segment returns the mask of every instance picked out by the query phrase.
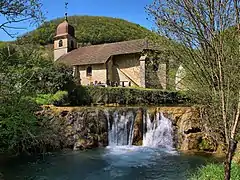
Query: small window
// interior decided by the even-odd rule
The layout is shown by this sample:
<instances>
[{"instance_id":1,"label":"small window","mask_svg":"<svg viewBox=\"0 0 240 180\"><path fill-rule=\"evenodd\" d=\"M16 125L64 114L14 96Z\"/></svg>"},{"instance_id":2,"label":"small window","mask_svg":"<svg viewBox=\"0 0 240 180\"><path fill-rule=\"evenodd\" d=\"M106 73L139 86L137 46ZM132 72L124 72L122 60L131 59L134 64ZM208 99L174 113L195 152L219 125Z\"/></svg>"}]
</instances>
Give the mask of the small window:
<instances>
[{"instance_id":1,"label":"small window","mask_svg":"<svg viewBox=\"0 0 240 180\"><path fill-rule=\"evenodd\" d=\"M88 69L86 70L87 72L87 76L92 76L92 67L90 66L86 68Z\"/></svg>"},{"instance_id":2,"label":"small window","mask_svg":"<svg viewBox=\"0 0 240 180\"><path fill-rule=\"evenodd\" d=\"M63 45L63 41L61 40L59 40L59 47L62 47Z\"/></svg>"}]
</instances>

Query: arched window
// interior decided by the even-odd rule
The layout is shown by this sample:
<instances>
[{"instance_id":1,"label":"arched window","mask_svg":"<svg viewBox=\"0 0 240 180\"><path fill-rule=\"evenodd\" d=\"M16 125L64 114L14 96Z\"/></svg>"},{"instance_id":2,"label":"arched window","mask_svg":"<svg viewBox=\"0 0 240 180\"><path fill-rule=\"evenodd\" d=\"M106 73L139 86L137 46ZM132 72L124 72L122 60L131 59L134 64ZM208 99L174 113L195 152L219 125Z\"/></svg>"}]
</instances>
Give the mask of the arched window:
<instances>
[{"instance_id":1,"label":"arched window","mask_svg":"<svg viewBox=\"0 0 240 180\"><path fill-rule=\"evenodd\" d=\"M87 76L92 76L92 67L90 66L88 68L87 66L86 74L87 72Z\"/></svg>"},{"instance_id":2,"label":"arched window","mask_svg":"<svg viewBox=\"0 0 240 180\"><path fill-rule=\"evenodd\" d=\"M61 40L60 39L58 45L59 43L59 47L62 47L63 45L63 41Z\"/></svg>"}]
</instances>

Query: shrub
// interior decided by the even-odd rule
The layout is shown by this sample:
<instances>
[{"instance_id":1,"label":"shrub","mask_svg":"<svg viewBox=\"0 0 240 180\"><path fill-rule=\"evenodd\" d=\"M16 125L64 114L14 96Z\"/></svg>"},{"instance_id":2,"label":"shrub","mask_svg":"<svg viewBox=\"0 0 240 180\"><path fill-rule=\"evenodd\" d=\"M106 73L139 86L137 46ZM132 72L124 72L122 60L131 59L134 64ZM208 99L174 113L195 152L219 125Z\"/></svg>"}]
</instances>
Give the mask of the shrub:
<instances>
[{"instance_id":1,"label":"shrub","mask_svg":"<svg viewBox=\"0 0 240 180\"><path fill-rule=\"evenodd\" d=\"M180 93L175 91L166 91L155 89L148 89L132 88L112 87L102 88L104 87L86 86L87 87L82 86L78 86L72 90L69 94L69 100L71 105L88 105L92 103L95 104L106 104L117 103L121 105L145 105L174 104L178 104L183 103L187 101L186 95Z\"/></svg>"},{"instance_id":2,"label":"shrub","mask_svg":"<svg viewBox=\"0 0 240 180\"><path fill-rule=\"evenodd\" d=\"M37 104L42 105L48 105L52 104L58 106L64 105L68 103L68 92L64 91L58 91L54 94L38 94L36 98L34 99Z\"/></svg>"},{"instance_id":3,"label":"shrub","mask_svg":"<svg viewBox=\"0 0 240 180\"><path fill-rule=\"evenodd\" d=\"M51 94L38 94L36 98L33 100L35 100L37 104L42 105L47 105L51 104L51 100L53 95Z\"/></svg>"},{"instance_id":4,"label":"shrub","mask_svg":"<svg viewBox=\"0 0 240 180\"><path fill-rule=\"evenodd\" d=\"M51 102L54 104L52 105L59 106L66 104L68 101L68 92L64 91L60 91L56 92L53 96L52 95Z\"/></svg>"},{"instance_id":5,"label":"shrub","mask_svg":"<svg viewBox=\"0 0 240 180\"><path fill-rule=\"evenodd\" d=\"M92 99L89 94L89 92L86 87L81 86L77 86L75 87L71 90L68 93L68 98L70 105L75 105L73 106L80 105L90 105L92 101Z\"/></svg>"},{"instance_id":6,"label":"shrub","mask_svg":"<svg viewBox=\"0 0 240 180\"><path fill-rule=\"evenodd\" d=\"M192 175L191 180L223 180L224 178L224 165L222 164L209 164L199 169L198 170L195 174ZM233 163L232 165L231 176L231 180L239 180L240 178L240 166L236 164Z\"/></svg>"},{"instance_id":7,"label":"shrub","mask_svg":"<svg viewBox=\"0 0 240 180\"><path fill-rule=\"evenodd\" d=\"M0 153L10 151L8 152L13 152L17 153L22 151L26 151L34 146L39 144L38 138L41 133L40 129L38 125L37 119L34 113L38 109L37 105L33 102L23 98L19 98L15 96L13 97L4 99L4 106L0 106Z\"/></svg>"}]
</instances>

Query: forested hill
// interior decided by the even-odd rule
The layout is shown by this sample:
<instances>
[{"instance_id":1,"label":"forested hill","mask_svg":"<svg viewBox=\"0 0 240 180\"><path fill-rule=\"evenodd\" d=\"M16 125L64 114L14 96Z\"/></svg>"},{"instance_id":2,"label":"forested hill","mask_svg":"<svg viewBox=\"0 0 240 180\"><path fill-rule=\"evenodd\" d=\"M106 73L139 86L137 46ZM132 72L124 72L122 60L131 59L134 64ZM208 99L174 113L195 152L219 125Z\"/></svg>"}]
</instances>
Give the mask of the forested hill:
<instances>
[{"instance_id":1,"label":"forested hill","mask_svg":"<svg viewBox=\"0 0 240 180\"><path fill-rule=\"evenodd\" d=\"M147 29L137 24L132 23L122 19L112 18L108 17L92 16L69 16L68 19L70 24L75 27L76 37L79 43L88 44L98 44L116 42L144 38L150 36L155 34ZM64 18L59 18L45 23L34 31L30 32L19 38L18 37L18 42L21 43L29 42L44 45L53 43L53 36L54 38L56 28L59 23L63 22Z\"/></svg>"}]
</instances>

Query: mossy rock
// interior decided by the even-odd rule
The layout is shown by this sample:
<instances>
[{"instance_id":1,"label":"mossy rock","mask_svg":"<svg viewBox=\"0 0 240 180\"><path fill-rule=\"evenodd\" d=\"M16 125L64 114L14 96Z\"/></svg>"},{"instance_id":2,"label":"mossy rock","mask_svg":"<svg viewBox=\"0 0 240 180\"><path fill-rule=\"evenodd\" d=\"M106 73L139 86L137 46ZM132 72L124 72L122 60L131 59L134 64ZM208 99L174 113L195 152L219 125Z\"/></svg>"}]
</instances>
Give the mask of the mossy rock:
<instances>
[{"instance_id":1,"label":"mossy rock","mask_svg":"<svg viewBox=\"0 0 240 180\"><path fill-rule=\"evenodd\" d=\"M137 146L142 146L143 144L143 140L142 139L138 141L133 144Z\"/></svg>"},{"instance_id":2,"label":"mossy rock","mask_svg":"<svg viewBox=\"0 0 240 180\"><path fill-rule=\"evenodd\" d=\"M199 145L199 150L207 151L212 152L216 151L217 147L217 145L215 141L214 141L212 137L203 137L200 142Z\"/></svg>"}]
</instances>

